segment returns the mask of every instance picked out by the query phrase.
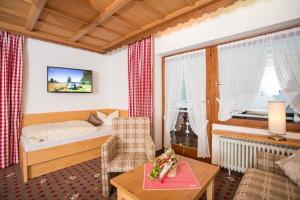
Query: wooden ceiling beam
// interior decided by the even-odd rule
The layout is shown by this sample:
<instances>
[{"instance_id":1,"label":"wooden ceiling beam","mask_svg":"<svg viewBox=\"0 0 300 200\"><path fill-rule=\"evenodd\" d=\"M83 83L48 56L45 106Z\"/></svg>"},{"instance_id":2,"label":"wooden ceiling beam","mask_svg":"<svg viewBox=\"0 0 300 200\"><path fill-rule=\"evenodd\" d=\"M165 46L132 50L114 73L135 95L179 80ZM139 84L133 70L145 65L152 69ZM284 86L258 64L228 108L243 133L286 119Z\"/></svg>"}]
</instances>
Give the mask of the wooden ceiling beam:
<instances>
[{"instance_id":1,"label":"wooden ceiling beam","mask_svg":"<svg viewBox=\"0 0 300 200\"><path fill-rule=\"evenodd\" d=\"M29 31L31 31L33 30L36 23L37 22L40 15L47 2L47 0L39 0L32 4L32 6L28 16L27 21L25 25L25 29Z\"/></svg>"},{"instance_id":2,"label":"wooden ceiling beam","mask_svg":"<svg viewBox=\"0 0 300 200\"><path fill-rule=\"evenodd\" d=\"M133 0L115 0L112 4L105 9L103 13L101 13L92 20L91 23L88 24L78 31L74 36L70 38L70 41L74 42L78 40L82 37L88 33L104 21L117 12L131 2Z\"/></svg>"},{"instance_id":3,"label":"wooden ceiling beam","mask_svg":"<svg viewBox=\"0 0 300 200\"><path fill-rule=\"evenodd\" d=\"M193 1L194 0L185 0L186 3L191 6L195 4Z\"/></svg>"},{"instance_id":4,"label":"wooden ceiling beam","mask_svg":"<svg viewBox=\"0 0 300 200\"><path fill-rule=\"evenodd\" d=\"M145 9L150 11L155 14L161 19L162 19L166 16L164 14L159 11L154 7L146 2L141 0L136 0L135 3L138 4Z\"/></svg>"},{"instance_id":5,"label":"wooden ceiling beam","mask_svg":"<svg viewBox=\"0 0 300 200\"><path fill-rule=\"evenodd\" d=\"M74 22L79 23L83 25L88 24L88 22L82 20L77 18L72 17L61 12L53 9L48 8L44 8L44 11L48 12L47 13L55 15L63 18L66 19L70 20Z\"/></svg>"},{"instance_id":6,"label":"wooden ceiling beam","mask_svg":"<svg viewBox=\"0 0 300 200\"><path fill-rule=\"evenodd\" d=\"M104 51L103 49L96 46L83 44L78 42L74 43L70 43L68 39L63 37L53 35L38 31L29 31L24 28L24 27L1 21L0 22L0 30L3 30L13 32L19 34L20 34L33 38L42 39L40 40L48 41L56 43L83 49L100 53L104 53Z\"/></svg>"}]
</instances>

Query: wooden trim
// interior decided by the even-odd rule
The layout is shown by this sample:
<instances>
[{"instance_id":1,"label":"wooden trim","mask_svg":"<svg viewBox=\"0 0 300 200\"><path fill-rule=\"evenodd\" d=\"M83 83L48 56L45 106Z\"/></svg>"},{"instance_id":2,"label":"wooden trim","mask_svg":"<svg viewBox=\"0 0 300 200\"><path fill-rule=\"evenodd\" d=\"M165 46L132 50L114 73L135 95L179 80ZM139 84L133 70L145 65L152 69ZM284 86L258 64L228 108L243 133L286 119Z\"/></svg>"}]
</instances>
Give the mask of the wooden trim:
<instances>
[{"instance_id":1,"label":"wooden trim","mask_svg":"<svg viewBox=\"0 0 300 200\"><path fill-rule=\"evenodd\" d=\"M286 141L278 141L267 138L270 136L266 135L263 135L253 134L241 132L230 131L222 130L213 130L212 133L213 134L221 136L223 136L238 139L251 140L257 142L269 143L271 144L288 146L300 148L300 140L296 139L294 139L286 138Z\"/></svg>"},{"instance_id":2,"label":"wooden trim","mask_svg":"<svg viewBox=\"0 0 300 200\"><path fill-rule=\"evenodd\" d=\"M27 159L27 155L22 144L20 143L19 142L19 147L20 163L20 169L23 177L23 181L26 182L28 181L28 170L27 168L28 164Z\"/></svg>"},{"instance_id":3,"label":"wooden trim","mask_svg":"<svg viewBox=\"0 0 300 200\"><path fill-rule=\"evenodd\" d=\"M164 149L164 137L165 121L165 59L163 56L162 61L162 149Z\"/></svg>"},{"instance_id":4,"label":"wooden trim","mask_svg":"<svg viewBox=\"0 0 300 200\"><path fill-rule=\"evenodd\" d=\"M106 8L104 12L95 17L91 22L78 31L75 35L70 38L70 41L74 42L78 40L95 28L104 21L117 12L132 1L133 0L115 0L111 5Z\"/></svg>"},{"instance_id":5,"label":"wooden trim","mask_svg":"<svg viewBox=\"0 0 300 200\"><path fill-rule=\"evenodd\" d=\"M76 111L56 112L45 113L25 114L23 115L22 120L22 127L23 127L35 124L48 123L58 122L70 120L87 120L90 114L90 113L94 113L97 111L104 112L102 113L108 114L118 110L121 117L125 117L128 116L128 111L126 110L109 108L107 109L86 110Z\"/></svg>"},{"instance_id":6,"label":"wooden trim","mask_svg":"<svg viewBox=\"0 0 300 200\"><path fill-rule=\"evenodd\" d=\"M211 116L212 108L211 103L213 99L212 98L212 93L211 86L212 88L211 70L211 58L210 60L211 54L211 50L212 49L208 48L206 50L206 113L207 111L206 116L207 120L209 120L207 127L207 132L209 147L210 153L212 156L212 137L211 133L212 127L212 121L213 121Z\"/></svg>"},{"instance_id":7,"label":"wooden trim","mask_svg":"<svg viewBox=\"0 0 300 200\"><path fill-rule=\"evenodd\" d=\"M37 22L40 15L47 2L47 0L39 0L33 4L29 13L25 27L26 30L31 31L33 30L36 23Z\"/></svg>"}]
</instances>

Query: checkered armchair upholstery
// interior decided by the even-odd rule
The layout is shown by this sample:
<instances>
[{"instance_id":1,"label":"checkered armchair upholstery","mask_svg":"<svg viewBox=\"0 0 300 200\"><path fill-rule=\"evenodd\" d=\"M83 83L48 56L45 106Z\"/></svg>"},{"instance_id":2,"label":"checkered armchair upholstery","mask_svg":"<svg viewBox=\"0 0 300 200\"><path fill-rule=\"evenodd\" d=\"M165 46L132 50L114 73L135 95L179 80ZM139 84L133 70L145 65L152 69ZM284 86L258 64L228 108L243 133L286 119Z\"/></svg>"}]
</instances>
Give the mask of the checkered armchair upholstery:
<instances>
[{"instance_id":1,"label":"checkered armchair upholstery","mask_svg":"<svg viewBox=\"0 0 300 200\"><path fill-rule=\"evenodd\" d=\"M155 155L155 148L154 143L150 135L150 122L149 118L141 117L128 117L126 118L117 118L113 120L113 130L112 135L102 146L101 156L102 164L102 182L103 196L108 197L110 192L109 173L112 172L126 172L131 170L138 166L143 164L149 161L154 159Z\"/></svg>"}]
</instances>

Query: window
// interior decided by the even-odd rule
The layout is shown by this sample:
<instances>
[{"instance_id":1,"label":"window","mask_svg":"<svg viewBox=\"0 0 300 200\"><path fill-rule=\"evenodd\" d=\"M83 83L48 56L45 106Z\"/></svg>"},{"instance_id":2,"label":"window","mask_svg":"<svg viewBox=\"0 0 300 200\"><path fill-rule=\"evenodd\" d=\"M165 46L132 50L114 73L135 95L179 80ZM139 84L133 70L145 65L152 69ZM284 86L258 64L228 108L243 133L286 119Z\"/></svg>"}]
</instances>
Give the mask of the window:
<instances>
[{"instance_id":1,"label":"window","mask_svg":"<svg viewBox=\"0 0 300 200\"><path fill-rule=\"evenodd\" d=\"M259 92L256 96L253 102L246 110L240 111L234 111L236 112L233 116L233 118L254 119L265 120L268 118L268 101L286 101L281 91L279 81L276 73L272 54L268 51L266 58L263 76L261 80ZM295 122L299 120L295 119L298 117L287 104L286 110L287 116L287 122Z\"/></svg>"}]
</instances>

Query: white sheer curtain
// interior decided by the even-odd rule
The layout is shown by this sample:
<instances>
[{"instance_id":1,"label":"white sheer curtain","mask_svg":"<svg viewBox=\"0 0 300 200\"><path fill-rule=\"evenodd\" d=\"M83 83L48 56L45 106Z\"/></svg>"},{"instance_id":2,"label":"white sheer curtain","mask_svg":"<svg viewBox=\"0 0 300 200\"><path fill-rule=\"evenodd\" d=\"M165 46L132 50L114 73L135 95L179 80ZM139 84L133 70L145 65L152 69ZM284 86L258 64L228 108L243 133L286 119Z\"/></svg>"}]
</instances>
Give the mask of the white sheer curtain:
<instances>
[{"instance_id":1,"label":"white sheer curtain","mask_svg":"<svg viewBox=\"0 0 300 200\"><path fill-rule=\"evenodd\" d=\"M219 110L218 117L220 121L225 121L231 118L235 110L241 110L249 105L253 100L258 92L265 65L265 51L267 43L266 37L257 37L257 38L245 40L218 46L219 81L219 88L220 98L218 99L219 105Z\"/></svg>"},{"instance_id":2,"label":"white sheer curtain","mask_svg":"<svg viewBox=\"0 0 300 200\"><path fill-rule=\"evenodd\" d=\"M270 37L272 52L273 56L274 64L282 91L286 101L287 105L290 105L294 112L300 114L300 28L293 29L277 33L271 34Z\"/></svg>"},{"instance_id":3,"label":"white sheer curtain","mask_svg":"<svg viewBox=\"0 0 300 200\"><path fill-rule=\"evenodd\" d=\"M206 57L205 50L200 50L202 51L197 51L188 53L183 55L185 60L184 73L184 78L186 90L187 102L187 109L189 117L189 121L191 125L191 127L194 132L198 137L198 148L197 153L198 157L206 158L204 157L210 157L210 153L209 149L207 133L207 125L208 121L206 118Z\"/></svg>"},{"instance_id":4,"label":"white sheer curtain","mask_svg":"<svg viewBox=\"0 0 300 200\"><path fill-rule=\"evenodd\" d=\"M207 133L206 106L206 63L205 50L201 50L178 55L166 58L165 63L165 103L166 101L165 110L165 125L164 144L165 146L170 145L170 131L173 130L177 120L183 84L182 85L184 79L187 98L189 120L191 124L192 129L198 137L198 157L210 157Z\"/></svg>"},{"instance_id":5,"label":"white sheer curtain","mask_svg":"<svg viewBox=\"0 0 300 200\"><path fill-rule=\"evenodd\" d=\"M179 107L180 103L182 86L183 75L184 61L185 60L180 57L168 57L165 61L165 117L164 146L170 146L170 131L174 129L177 119L179 111Z\"/></svg>"}]
</instances>

